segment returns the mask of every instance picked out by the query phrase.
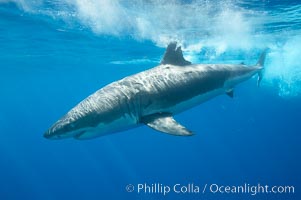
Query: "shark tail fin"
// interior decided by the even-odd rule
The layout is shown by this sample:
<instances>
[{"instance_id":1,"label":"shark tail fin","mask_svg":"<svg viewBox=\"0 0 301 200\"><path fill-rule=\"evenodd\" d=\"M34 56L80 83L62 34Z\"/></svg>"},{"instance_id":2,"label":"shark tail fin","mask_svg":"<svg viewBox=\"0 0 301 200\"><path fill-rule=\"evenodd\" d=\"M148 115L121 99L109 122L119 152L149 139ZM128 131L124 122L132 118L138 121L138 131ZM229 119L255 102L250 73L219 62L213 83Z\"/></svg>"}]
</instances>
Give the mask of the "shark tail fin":
<instances>
[{"instance_id":1,"label":"shark tail fin","mask_svg":"<svg viewBox=\"0 0 301 200\"><path fill-rule=\"evenodd\" d=\"M263 77L264 69L264 65L268 49L265 49L261 54L257 62L256 66L260 68L260 69L258 73L257 85L259 88L260 84L260 83Z\"/></svg>"}]
</instances>

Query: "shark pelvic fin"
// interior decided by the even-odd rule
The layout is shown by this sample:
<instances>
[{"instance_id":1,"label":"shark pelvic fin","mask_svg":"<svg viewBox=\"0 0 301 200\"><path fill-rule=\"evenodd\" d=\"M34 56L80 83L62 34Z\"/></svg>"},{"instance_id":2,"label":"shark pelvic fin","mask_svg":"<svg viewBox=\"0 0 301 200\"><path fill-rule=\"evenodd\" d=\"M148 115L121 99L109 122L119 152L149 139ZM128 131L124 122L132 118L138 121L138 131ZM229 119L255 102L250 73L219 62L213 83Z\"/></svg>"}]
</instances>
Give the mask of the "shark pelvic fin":
<instances>
[{"instance_id":1,"label":"shark pelvic fin","mask_svg":"<svg viewBox=\"0 0 301 200\"><path fill-rule=\"evenodd\" d=\"M229 97L233 98L234 96L234 90L232 89L230 89L226 91L226 93Z\"/></svg>"},{"instance_id":2,"label":"shark pelvic fin","mask_svg":"<svg viewBox=\"0 0 301 200\"><path fill-rule=\"evenodd\" d=\"M172 42L168 45L163 58L161 62L161 64L169 64L173 65L182 66L190 65L192 63L184 59L182 51L180 46L178 47L176 42Z\"/></svg>"},{"instance_id":3,"label":"shark pelvic fin","mask_svg":"<svg viewBox=\"0 0 301 200\"><path fill-rule=\"evenodd\" d=\"M156 130L162 132L173 135L180 136L189 136L193 135L192 131L191 131L187 129L183 126L175 121L171 114L167 113L157 113L145 117L140 121L151 128Z\"/></svg>"}]
</instances>

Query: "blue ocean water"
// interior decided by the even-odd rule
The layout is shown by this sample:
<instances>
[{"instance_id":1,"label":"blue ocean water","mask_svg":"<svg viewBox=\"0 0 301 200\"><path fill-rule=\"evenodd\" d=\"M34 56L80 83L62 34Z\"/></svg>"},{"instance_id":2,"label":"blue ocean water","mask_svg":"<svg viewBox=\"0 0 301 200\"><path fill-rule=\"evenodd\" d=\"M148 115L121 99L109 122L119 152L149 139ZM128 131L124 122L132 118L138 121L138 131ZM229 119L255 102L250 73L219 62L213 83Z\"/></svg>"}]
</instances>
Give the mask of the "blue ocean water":
<instances>
[{"instance_id":1,"label":"blue ocean water","mask_svg":"<svg viewBox=\"0 0 301 200\"><path fill-rule=\"evenodd\" d=\"M301 5L300 1L270 0L235 0L207 1L203 0L181 1L176 0L166 1L152 0L148 1L70 0L55 1L41 0L0 0L0 193L0 200L23 199L39 200L82 199L96 200L101 199L300 199L301 173L300 149L301 77ZM255 85L257 79L253 78L235 88L235 97L232 99L225 95L220 96L174 117L197 134L192 137L175 137L157 132L145 126L92 140L79 141L74 139L50 140L43 138L43 134L51 125L76 104L98 89L116 80L155 66L159 63L167 44L174 40L181 44L185 57L195 63L238 63L255 64L263 48L269 48L264 79L260 88ZM212 183L222 186L256 185L281 186L294 186L294 192L256 194L249 192L245 194L210 192L209 187ZM163 194L141 190L138 194L138 184L169 186L193 184L200 187L200 193L187 192ZM126 188L131 183L134 187L134 192L127 192ZM204 185L208 187L203 194Z\"/></svg>"}]
</instances>

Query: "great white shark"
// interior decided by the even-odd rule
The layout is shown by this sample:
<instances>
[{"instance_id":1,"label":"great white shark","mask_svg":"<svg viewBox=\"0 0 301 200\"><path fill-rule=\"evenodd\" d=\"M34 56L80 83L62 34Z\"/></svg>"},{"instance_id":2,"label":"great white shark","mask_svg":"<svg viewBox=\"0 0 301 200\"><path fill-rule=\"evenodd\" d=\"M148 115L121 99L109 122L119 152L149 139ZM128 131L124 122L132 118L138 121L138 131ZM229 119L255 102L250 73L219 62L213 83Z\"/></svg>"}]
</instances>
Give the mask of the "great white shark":
<instances>
[{"instance_id":1,"label":"great white shark","mask_svg":"<svg viewBox=\"0 0 301 200\"><path fill-rule=\"evenodd\" d=\"M257 63L251 67L244 64L194 64L184 59L181 48L174 42L169 44L160 65L153 68L124 78L114 82L100 89L82 101L72 109L48 129L44 135L45 138L54 139L59 139L72 137L76 139L89 139L118 132L144 124L158 131L174 135L183 136L189 136L194 134L189 130L174 119L173 116L193 107L221 94L226 94L233 98L233 88L238 84L250 78L254 75L258 74L258 86L262 78L263 68L266 55L266 50L262 53Z\"/></svg>"}]
</instances>

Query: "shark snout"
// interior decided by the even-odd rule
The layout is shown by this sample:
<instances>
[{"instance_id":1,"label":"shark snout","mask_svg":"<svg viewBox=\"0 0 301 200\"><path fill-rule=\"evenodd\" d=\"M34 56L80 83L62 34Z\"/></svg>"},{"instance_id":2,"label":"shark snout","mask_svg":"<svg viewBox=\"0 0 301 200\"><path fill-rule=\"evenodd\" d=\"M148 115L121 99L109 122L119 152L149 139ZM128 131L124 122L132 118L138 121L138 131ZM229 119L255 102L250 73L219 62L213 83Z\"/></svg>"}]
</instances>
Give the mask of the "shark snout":
<instances>
[{"instance_id":1,"label":"shark snout","mask_svg":"<svg viewBox=\"0 0 301 200\"><path fill-rule=\"evenodd\" d=\"M74 115L69 116L68 114L67 114L51 126L44 134L44 138L51 139L61 139L74 137L78 137L78 136L83 134L87 129L87 124L85 123L81 123L82 121L85 122L87 121L85 117L86 116L78 117L74 117Z\"/></svg>"},{"instance_id":2,"label":"shark snout","mask_svg":"<svg viewBox=\"0 0 301 200\"><path fill-rule=\"evenodd\" d=\"M74 124L72 123L67 123L67 120L59 120L46 131L43 136L48 139L59 139L64 138L71 137L71 133L74 131Z\"/></svg>"},{"instance_id":3,"label":"shark snout","mask_svg":"<svg viewBox=\"0 0 301 200\"><path fill-rule=\"evenodd\" d=\"M48 131L50 130L47 130L44 134L43 136L48 139L51 139L53 135Z\"/></svg>"},{"instance_id":4,"label":"shark snout","mask_svg":"<svg viewBox=\"0 0 301 200\"><path fill-rule=\"evenodd\" d=\"M64 135L62 130L56 130L55 127L52 127L50 128L45 132L43 136L48 139L58 139L62 137Z\"/></svg>"}]
</instances>

